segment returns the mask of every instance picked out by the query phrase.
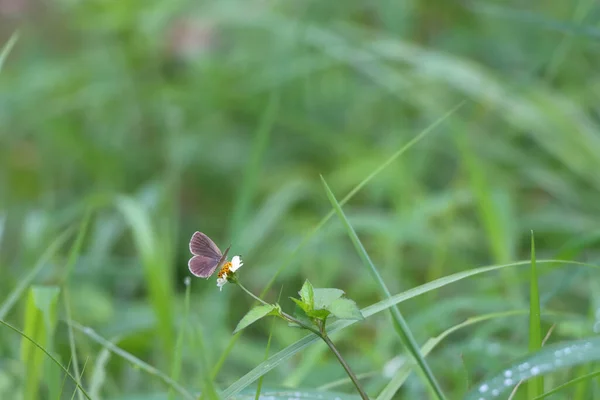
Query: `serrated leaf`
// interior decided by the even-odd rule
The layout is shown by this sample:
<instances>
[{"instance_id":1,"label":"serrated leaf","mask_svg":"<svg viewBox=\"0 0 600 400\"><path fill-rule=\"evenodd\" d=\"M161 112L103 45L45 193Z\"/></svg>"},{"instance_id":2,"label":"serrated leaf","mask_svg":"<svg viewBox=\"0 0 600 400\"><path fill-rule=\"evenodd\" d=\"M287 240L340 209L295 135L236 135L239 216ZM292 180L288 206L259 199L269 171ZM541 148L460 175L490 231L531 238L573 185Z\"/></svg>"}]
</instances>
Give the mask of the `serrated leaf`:
<instances>
[{"instance_id":1,"label":"serrated leaf","mask_svg":"<svg viewBox=\"0 0 600 400\"><path fill-rule=\"evenodd\" d=\"M308 312L310 309L309 305L301 300L291 297L290 298L291 300L295 302L297 306L303 310L304 312Z\"/></svg>"},{"instance_id":2,"label":"serrated leaf","mask_svg":"<svg viewBox=\"0 0 600 400\"><path fill-rule=\"evenodd\" d=\"M360 310L354 301L346 298L340 298L335 300L329 305L328 310L336 317L340 319L356 320L360 320L364 319L364 318Z\"/></svg>"},{"instance_id":3,"label":"serrated leaf","mask_svg":"<svg viewBox=\"0 0 600 400\"><path fill-rule=\"evenodd\" d=\"M276 310L276 307L272 305L260 305L262 306L257 306L251 309L240 321L234 331L236 333L241 330L260 319L266 316L274 310Z\"/></svg>"},{"instance_id":4,"label":"serrated leaf","mask_svg":"<svg viewBox=\"0 0 600 400\"><path fill-rule=\"evenodd\" d=\"M321 319L319 320L324 320L332 313L328 310L324 309L319 309L321 310L314 310L307 312L307 315L312 318Z\"/></svg>"},{"instance_id":5,"label":"serrated leaf","mask_svg":"<svg viewBox=\"0 0 600 400\"><path fill-rule=\"evenodd\" d=\"M314 290L312 284L307 280L306 280L301 289L299 293L301 297L302 301L308 305L308 309L306 309L306 311L314 309Z\"/></svg>"},{"instance_id":6,"label":"serrated leaf","mask_svg":"<svg viewBox=\"0 0 600 400\"><path fill-rule=\"evenodd\" d=\"M314 309L325 309L335 300L343 296L344 295L344 291L340 289L332 288L313 288L314 298Z\"/></svg>"}]
</instances>

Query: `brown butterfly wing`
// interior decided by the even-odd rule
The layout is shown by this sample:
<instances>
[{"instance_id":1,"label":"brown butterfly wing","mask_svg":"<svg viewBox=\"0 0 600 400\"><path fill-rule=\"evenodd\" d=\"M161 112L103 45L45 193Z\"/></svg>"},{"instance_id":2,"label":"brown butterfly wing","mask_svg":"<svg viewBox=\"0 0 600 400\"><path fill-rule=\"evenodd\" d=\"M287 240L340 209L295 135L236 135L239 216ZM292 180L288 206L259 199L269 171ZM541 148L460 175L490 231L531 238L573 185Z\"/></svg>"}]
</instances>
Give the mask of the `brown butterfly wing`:
<instances>
[{"instance_id":1,"label":"brown butterfly wing","mask_svg":"<svg viewBox=\"0 0 600 400\"><path fill-rule=\"evenodd\" d=\"M195 255L189 260L188 265L190 272L194 275L203 278L209 278L213 274L217 267L220 263L220 260L200 255Z\"/></svg>"},{"instance_id":2,"label":"brown butterfly wing","mask_svg":"<svg viewBox=\"0 0 600 400\"><path fill-rule=\"evenodd\" d=\"M215 260L215 264L220 260L222 256L221 252L214 242L206 235L200 232L195 232L192 237L189 244L190 251L193 255L206 257Z\"/></svg>"}]
</instances>

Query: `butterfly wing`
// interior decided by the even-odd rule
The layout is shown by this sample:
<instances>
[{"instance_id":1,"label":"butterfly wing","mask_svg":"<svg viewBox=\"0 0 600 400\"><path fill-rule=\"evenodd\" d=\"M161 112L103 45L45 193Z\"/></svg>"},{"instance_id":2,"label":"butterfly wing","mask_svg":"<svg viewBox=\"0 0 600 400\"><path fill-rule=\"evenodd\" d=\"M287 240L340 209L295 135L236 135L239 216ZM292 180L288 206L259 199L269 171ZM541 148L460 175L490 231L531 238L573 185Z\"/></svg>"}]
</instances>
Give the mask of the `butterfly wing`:
<instances>
[{"instance_id":1,"label":"butterfly wing","mask_svg":"<svg viewBox=\"0 0 600 400\"><path fill-rule=\"evenodd\" d=\"M189 260L188 265L190 272L194 275L203 278L209 278L214 272L217 267L220 263L220 260L205 256L201 255L195 255Z\"/></svg>"},{"instance_id":2,"label":"butterfly wing","mask_svg":"<svg viewBox=\"0 0 600 400\"><path fill-rule=\"evenodd\" d=\"M217 263L218 263L222 256L221 252L214 242L206 235L198 231L193 234L189 244L190 251L193 255L206 257L212 259Z\"/></svg>"}]
</instances>

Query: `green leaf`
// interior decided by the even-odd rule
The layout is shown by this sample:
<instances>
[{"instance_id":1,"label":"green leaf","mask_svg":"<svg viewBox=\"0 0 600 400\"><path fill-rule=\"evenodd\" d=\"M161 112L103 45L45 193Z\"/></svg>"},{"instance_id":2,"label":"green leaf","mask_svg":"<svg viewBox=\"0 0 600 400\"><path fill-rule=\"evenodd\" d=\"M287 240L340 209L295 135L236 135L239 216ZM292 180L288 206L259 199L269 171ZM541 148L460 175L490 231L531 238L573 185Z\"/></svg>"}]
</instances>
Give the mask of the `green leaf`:
<instances>
[{"instance_id":1,"label":"green leaf","mask_svg":"<svg viewBox=\"0 0 600 400\"><path fill-rule=\"evenodd\" d=\"M360 320L364 319L364 318L360 310L354 301L346 298L340 298L335 300L329 305L328 309L333 315L339 319Z\"/></svg>"},{"instance_id":2,"label":"green leaf","mask_svg":"<svg viewBox=\"0 0 600 400\"><path fill-rule=\"evenodd\" d=\"M332 313L328 310L324 309L321 309L317 310L313 310L308 312L307 315L310 317L322 320L324 320Z\"/></svg>"},{"instance_id":3,"label":"green leaf","mask_svg":"<svg viewBox=\"0 0 600 400\"><path fill-rule=\"evenodd\" d=\"M334 300L338 299L344 295L344 291L339 289L333 288L314 288L314 309L326 309Z\"/></svg>"},{"instance_id":4,"label":"green leaf","mask_svg":"<svg viewBox=\"0 0 600 400\"><path fill-rule=\"evenodd\" d=\"M299 293L303 302L308 305L308 309L305 309L306 311L314 309L314 290L312 284L307 280L306 280Z\"/></svg>"},{"instance_id":5,"label":"green leaf","mask_svg":"<svg viewBox=\"0 0 600 400\"><path fill-rule=\"evenodd\" d=\"M251 309L240 321L234 331L236 333L241 330L253 323L269 314L273 311L277 309L274 305L260 305L262 306L257 306Z\"/></svg>"},{"instance_id":6,"label":"green leaf","mask_svg":"<svg viewBox=\"0 0 600 400\"><path fill-rule=\"evenodd\" d=\"M305 313L309 311L310 311L310 306L306 303L301 300L291 297L290 298L291 300L295 302L298 307L302 309Z\"/></svg>"}]
</instances>

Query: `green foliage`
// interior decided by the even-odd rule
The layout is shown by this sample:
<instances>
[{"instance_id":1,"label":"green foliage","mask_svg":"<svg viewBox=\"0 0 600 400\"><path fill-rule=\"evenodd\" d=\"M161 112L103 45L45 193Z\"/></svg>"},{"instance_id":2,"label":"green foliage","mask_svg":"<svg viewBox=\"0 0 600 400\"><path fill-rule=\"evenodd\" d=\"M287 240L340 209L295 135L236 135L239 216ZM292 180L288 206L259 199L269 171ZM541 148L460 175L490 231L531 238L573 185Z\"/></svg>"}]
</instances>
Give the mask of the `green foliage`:
<instances>
[{"instance_id":1,"label":"green foliage","mask_svg":"<svg viewBox=\"0 0 600 400\"><path fill-rule=\"evenodd\" d=\"M245 328L251 324L268 315L273 315L273 312L277 313L278 307L274 305L260 305L253 308L245 314L236 327L233 333L235 333Z\"/></svg>"},{"instance_id":2,"label":"green foliage","mask_svg":"<svg viewBox=\"0 0 600 400\"><path fill-rule=\"evenodd\" d=\"M58 375L54 373L54 369L47 368L45 375L44 370L51 362L44 357L42 352L38 351L37 346L52 348L53 339L57 321L57 304L60 290L56 287L44 287L34 286L29 291L26 308L24 333L28 338L23 337L21 344L21 359L25 366L26 382L24 396L24 400L34 400L39 398L40 386L42 381L46 384L50 392L55 397L61 394L58 391L59 384ZM32 341L37 342L35 346Z\"/></svg>"},{"instance_id":3,"label":"green foliage","mask_svg":"<svg viewBox=\"0 0 600 400\"><path fill-rule=\"evenodd\" d=\"M359 320L363 318L361 313L355 302L346 298L341 298L344 294L344 290L333 288L314 288L307 278L299 293L301 299L291 298L297 306L295 316L303 322L309 325L315 325L318 330L320 326L317 320L325 324L329 315L332 315L339 319Z\"/></svg>"},{"instance_id":4,"label":"green foliage","mask_svg":"<svg viewBox=\"0 0 600 400\"><path fill-rule=\"evenodd\" d=\"M244 258L243 284L274 305L278 293L301 302L286 301L281 308L308 324L327 318L327 331L372 398L434 398L396 332L401 316L448 399L463 398L466 392L547 347L600 333L600 285L597 271L581 264L544 262L551 259L600 264L599 204L600 160L598 2L591 0L568 2L420 2L310 1L302 2L154 0L121 2L83 1L48 2L13 0L0 5L0 319L10 325L0 325L0 399L31 397L28 381L36 381L38 398L148 399L255 398L257 379L262 378L262 397L357 398L350 383L316 391L345 378L338 362L315 335L281 322L255 323L232 335L237 322L256 304L233 286L220 293L213 278L186 285L189 235L199 229ZM531 390L561 400L600 398L596 360L544 374L526 380L512 400L525 400ZM531 318L487 319L449 336L427 353L429 341L473 316L502 313L508 310L529 310ZM365 319L337 319L330 306L339 299L353 299ZM60 295L31 308L32 289L60 287ZM32 331L31 318L41 321L49 315L51 336ZM334 208L324 193L318 175L326 177L340 207ZM295 294L307 278L314 286L311 301ZM30 347L34 363L21 358L21 346ZM273 350L263 363L268 336ZM535 231L535 251L532 255L531 231Z\"/></svg>"}]
</instances>

